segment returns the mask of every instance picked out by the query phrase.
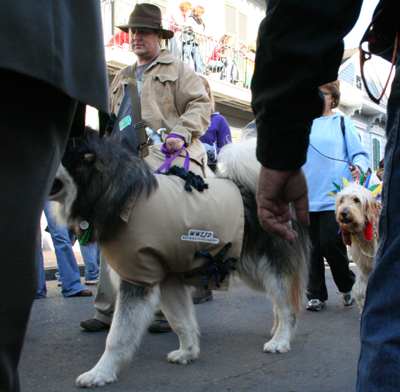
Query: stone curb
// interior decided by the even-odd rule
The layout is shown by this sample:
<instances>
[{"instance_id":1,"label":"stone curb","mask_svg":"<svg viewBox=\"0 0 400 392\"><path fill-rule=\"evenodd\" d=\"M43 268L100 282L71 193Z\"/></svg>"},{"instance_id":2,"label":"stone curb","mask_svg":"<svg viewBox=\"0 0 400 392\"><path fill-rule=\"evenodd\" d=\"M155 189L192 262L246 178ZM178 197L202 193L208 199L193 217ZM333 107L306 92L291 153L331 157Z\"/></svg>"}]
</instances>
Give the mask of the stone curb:
<instances>
[{"instance_id":1,"label":"stone curb","mask_svg":"<svg viewBox=\"0 0 400 392\"><path fill-rule=\"evenodd\" d=\"M57 279L55 275L58 271L58 268L45 268L44 273L45 271L45 275L46 281L56 280ZM85 266L83 265L78 265L80 272L80 276L83 277L85 276Z\"/></svg>"}]
</instances>

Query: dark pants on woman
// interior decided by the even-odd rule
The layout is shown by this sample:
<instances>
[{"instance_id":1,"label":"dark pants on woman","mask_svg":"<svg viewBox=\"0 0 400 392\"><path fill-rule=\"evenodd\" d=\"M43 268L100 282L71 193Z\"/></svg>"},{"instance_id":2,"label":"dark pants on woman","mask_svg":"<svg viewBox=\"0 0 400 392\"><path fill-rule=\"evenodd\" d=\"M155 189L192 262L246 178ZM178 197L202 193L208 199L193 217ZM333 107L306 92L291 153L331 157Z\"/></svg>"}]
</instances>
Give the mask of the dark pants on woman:
<instances>
[{"instance_id":1,"label":"dark pants on woman","mask_svg":"<svg viewBox=\"0 0 400 392\"><path fill-rule=\"evenodd\" d=\"M310 224L309 229L310 237L313 248L310 269L310 273L307 296L309 300L314 299L318 299L325 302L328 298L328 294L325 281L325 270L324 257L329 264L334 281L340 292L350 292L355 281L355 275L349 268L349 262L346 247L339 232L339 226L335 218L334 211L323 211L321 212L310 212Z\"/></svg>"},{"instance_id":2,"label":"dark pants on woman","mask_svg":"<svg viewBox=\"0 0 400 392\"><path fill-rule=\"evenodd\" d=\"M77 103L58 90L49 85L23 75L0 68L0 93L2 100L0 107L0 133L1 137L0 152L0 236L1 240L0 253L0 391L19 391L18 365L31 308L38 286L38 260L40 240L40 218L66 143Z\"/></svg>"}]
</instances>

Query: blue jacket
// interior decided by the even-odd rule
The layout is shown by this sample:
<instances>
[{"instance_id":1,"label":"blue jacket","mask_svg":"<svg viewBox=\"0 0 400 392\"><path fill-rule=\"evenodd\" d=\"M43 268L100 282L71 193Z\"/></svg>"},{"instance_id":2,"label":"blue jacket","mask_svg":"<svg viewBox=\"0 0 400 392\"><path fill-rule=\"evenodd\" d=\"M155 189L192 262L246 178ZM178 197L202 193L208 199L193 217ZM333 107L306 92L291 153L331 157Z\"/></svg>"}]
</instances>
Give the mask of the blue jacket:
<instances>
[{"instance_id":1,"label":"blue jacket","mask_svg":"<svg viewBox=\"0 0 400 392\"><path fill-rule=\"evenodd\" d=\"M321 211L334 210L335 199L326 192L335 190L333 183L342 184L342 177L348 178L349 182L354 181L349 168L350 164L345 162L328 159L317 152L314 147L323 154L329 157L346 161L351 162L352 165L357 165L364 173L368 169L370 160L369 155L362 145L357 132L353 124L348 118L344 117L345 133L343 137L340 118L342 114L336 113L334 115L318 118L313 121L310 137L310 144L307 155L307 162L303 167L307 180L309 191L309 198L310 212Z\"/></svg>"}]
</instances>

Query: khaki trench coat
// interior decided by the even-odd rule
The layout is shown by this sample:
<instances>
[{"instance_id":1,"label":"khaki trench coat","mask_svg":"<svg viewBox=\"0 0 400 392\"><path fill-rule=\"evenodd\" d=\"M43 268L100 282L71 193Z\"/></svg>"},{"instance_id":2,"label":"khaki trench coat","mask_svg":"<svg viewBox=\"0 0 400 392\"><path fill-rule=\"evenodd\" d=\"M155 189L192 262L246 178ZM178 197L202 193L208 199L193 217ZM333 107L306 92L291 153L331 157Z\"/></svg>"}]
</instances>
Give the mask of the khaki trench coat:
<instances>
[{"instance_id":1,"label":"khaki trench coat","mask_svg":"<svg viewBox=\"0 0 400 392\"><path fill-rule=\"evenodd\" d=\"M190 67L174 56L167 50L163 50L154 62L147 68L142 77L141 100L142 117L148 127L155 131L161 128L167 129L166 134L173 133L185 138L186 145L190 145L193 138L198 138L204 134L208 127L211 115L211 102L200 79ZM114 79L110 87L110 97L111 111L117 115L126 88L129 82L129 77L136 63L120 71Z\"/></svg>"}]
</instances>

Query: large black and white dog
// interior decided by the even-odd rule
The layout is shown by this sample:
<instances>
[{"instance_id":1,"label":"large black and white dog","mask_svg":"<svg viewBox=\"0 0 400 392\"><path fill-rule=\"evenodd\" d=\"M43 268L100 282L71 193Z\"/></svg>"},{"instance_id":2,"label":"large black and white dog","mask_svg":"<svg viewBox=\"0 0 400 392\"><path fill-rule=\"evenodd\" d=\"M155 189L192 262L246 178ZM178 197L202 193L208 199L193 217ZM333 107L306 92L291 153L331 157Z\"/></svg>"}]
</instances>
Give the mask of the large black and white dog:
<instances>
[{"instance_id":1,"label":"large black and white dog","mask_svg":"<svg viewBox=\"0 0 400 392\"><path fill-rule=\"evenodd\" d=\"M245 214L243 245L240 259L237 263L237 274L250 288L265 292L274 304L274 323L271 333L273 338L264 344L264 352L281 353L290 351L290 343L305 294L308 273L309 241L305 230L293 218L293 226L300 235L294 244L272 237L261 228L258 220L255 197L259 168L255 155L256 138L249 138L223 148L219 157L219 177L232 180L239 188ZM84 137L76 138L69 142L55 181L50 199L55 201L53 210L58 220L78 231L84 217L90 216L93 227L91 239L99 242L100 247L114 235L114 228L120 224L120 211L133 194L144 192L151 194L157 186L156 176L151 172L144 161L125 152L118 144L107 138L100 139L96 132L88 132ZM152 319L157 305L161 308L179 338L180 348L168 354L168 362L185 364L199 357L199 332L190 292L184 281L177 275L171 273L159 284L153 287L140 287L123 280L113 272L118 296L116 311L106 343L105 352L94 368L78 377L76 382L79 387L101 386L117 381L117 376L122 367L130 361ZM172 220L177 218L176 210L166 212ZM132 242L136 241L132 234ZM226 203L230 200L227 196Z\"/></svg>"}]
</instances>

